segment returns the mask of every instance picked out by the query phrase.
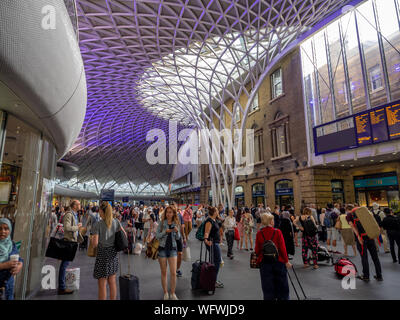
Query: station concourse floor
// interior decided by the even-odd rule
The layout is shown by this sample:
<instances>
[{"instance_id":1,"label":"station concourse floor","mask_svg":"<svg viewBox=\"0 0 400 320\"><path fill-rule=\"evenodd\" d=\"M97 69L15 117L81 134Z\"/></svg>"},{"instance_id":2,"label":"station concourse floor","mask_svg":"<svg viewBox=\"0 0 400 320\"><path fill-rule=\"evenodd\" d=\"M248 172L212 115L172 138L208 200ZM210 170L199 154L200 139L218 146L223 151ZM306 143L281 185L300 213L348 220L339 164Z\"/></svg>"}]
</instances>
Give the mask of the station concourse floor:
<instances>
[{"instance_id":1,"label":"station concourse floor","mask_svg":"<svg viewBox=\"0 0 400 320\"><path fill-rule=\"evenodd\" d=\"M400 299L400 264L392 262L390 253L385 254L381 246L379 256L382 266L384 282L379 282L374 279L375 270L370 257L370 282L366 283L358 279L356 281L356 289L342 289L341 280L335 276L333 265L321 261L319 269L315 270L311 268L304 269L301 257L301 247L296 247L295 257L291 261L294 266L301 281L306 294L309 298L327 300L395 300ZM214 295L191 290L191 266L194 261L199 258L200 250L200 243L194 236L197 229L193 229L190 236L189 244L191 251L192 262L182 262L181 270L183 274L182 278L177 278L176 296L181 300L259 300L263 298L260 279L259 270L249 268L249 262L250 252L237 249L237 242L234 243L234 260L227 259L227 245L221 246L224 265L220 270L218 279L224 284L224 288L217 288ZM35 300L97 300L97 280L93 278L93 271L95 259L87 256L85 251L78 251L75 258L70 267L80 267L80 290L70 295L57 295L55 290L41 290L31 299ZM130 255L131 269L135 275L139 277L140 285L140 300L163 300L163 293L161 285L160 270L158 261L145 258L144 250L140 256ZM127 273L128 255L121 252L122 272ZM350 257L361 273L361 260L357 251L357 257ZM58 274L59 261L47 258L45 264L55 265ZM294 290L289 282L291 300L297 300ZM343 245L339 241L337 249L343 253ZM349 255L353 254L352 248L349 248ZM290 272L293 282L295 279L292 272Z\"/></svg>"}]
</instances>

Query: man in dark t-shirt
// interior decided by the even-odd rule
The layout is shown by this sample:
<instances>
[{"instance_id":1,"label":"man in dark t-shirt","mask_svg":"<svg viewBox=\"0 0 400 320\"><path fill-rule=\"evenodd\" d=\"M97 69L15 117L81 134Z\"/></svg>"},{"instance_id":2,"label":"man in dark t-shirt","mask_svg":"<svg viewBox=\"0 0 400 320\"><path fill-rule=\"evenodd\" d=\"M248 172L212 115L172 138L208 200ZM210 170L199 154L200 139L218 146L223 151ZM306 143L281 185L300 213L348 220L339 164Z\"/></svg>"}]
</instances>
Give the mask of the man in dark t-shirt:
<instances>
[{"instance_id":1,"label":"man in dark t-shirt","mask_svg":"<svg viewBox=\"0 0 400 320\"><path fill-rule=\"evenodd\" d=\"M368 250L371 255L375 268L376 272L375 279L379 281L383 281L381 265L379 259L376 246L374 239L370 239L366 234L365 230L355 214L354 207L351 205L347 205L346 210L347 214L346 219L352 228L354 233L357 246L357 248L361 256L363 271L363 275L359 277L362 280L368 282L370 274L369 275L369 271Z\"/></svg>"}]
</instances>

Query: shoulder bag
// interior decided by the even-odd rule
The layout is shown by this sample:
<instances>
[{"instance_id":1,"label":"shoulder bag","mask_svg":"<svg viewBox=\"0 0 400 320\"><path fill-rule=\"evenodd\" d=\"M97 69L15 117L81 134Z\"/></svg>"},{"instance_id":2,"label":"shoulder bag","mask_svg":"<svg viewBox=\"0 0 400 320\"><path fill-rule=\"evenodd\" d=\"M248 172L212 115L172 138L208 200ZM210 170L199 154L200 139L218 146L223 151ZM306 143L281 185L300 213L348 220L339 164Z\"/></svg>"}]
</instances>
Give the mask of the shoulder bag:
<instances>
[{"instance_id":1,"label":"shoulder bag","mask_svg":"<svg viewBox=\"0 0 400 320\"><path fill-rule=\"evenodd\" d=\"M120 227L118 231L115 233L115 237L114 246L116 251L118 252L122 251L127 248L128 248L129 243L125 233L122 229L122 227L118 220L119 227Z\"/></svg>"}]
</instances>

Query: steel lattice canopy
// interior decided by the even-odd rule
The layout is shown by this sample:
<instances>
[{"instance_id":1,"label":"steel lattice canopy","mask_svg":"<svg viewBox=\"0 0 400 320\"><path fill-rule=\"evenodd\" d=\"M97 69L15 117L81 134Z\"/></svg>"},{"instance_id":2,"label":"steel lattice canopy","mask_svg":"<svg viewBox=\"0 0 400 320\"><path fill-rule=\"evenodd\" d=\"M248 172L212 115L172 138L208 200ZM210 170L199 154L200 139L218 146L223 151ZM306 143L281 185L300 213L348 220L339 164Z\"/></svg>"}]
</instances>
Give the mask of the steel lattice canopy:
<instances>
[{"instance_id":1,"label":"steel lattice canopy","mask_svg":"<svg viewBox=\"0 0 400 320\"><path fill-rule=\"evenodd\" d=\"M204 127L212 115L221 118L225 112L233 116L224 103L230 98L237 102L238 112L247 113L246 106L240 105L238 98L244 94L249 95L272 60L302 34L350 2L349 1L331 0L208 1L192 0L181 1L177 0L157 1L153 0L76 0L77 8L80 47L84 61L88 86L88 103L86 117L79 137L65 159L79 165L80 169L77 181L89 183L95 179L101 184L108 183L125 186L130 183L139 189L145 185L151 186L169 183L173 165L149 165L145 158L145 152L149 144L145 139L147 131L153 128L160 128L168 132L168 120L176 120L183 126ZM219 114L214 111L214 106L221 106Z\"/></svg>"}]
</instances>

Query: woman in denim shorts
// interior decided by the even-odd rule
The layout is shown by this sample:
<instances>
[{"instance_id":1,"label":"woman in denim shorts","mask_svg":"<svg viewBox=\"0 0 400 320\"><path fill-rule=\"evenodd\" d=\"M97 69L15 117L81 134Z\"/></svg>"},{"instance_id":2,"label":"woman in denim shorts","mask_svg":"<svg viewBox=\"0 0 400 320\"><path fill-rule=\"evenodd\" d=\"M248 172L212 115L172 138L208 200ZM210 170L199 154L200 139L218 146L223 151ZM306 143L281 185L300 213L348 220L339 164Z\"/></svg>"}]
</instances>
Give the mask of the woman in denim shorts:
<instances>
[{"instance_id":1,"label":"woman in denim shorts","mask_svg":"<svg viewBox=\"0 0 400 320\"><path fill-rule=\"evenodd\" d=\"M178 299L175 293L176 283L177 257L177 240L181 240L180 225L176 210L176 209L170 206L166 208L159 225L157 229L156 237L159 241L158 259L160 264L162 285L164 293L164 300L178 300ZM167 262L170 270L170 281L171 291L170 295L168 294L167 275Z\"/></svg>"}]
</instances>

